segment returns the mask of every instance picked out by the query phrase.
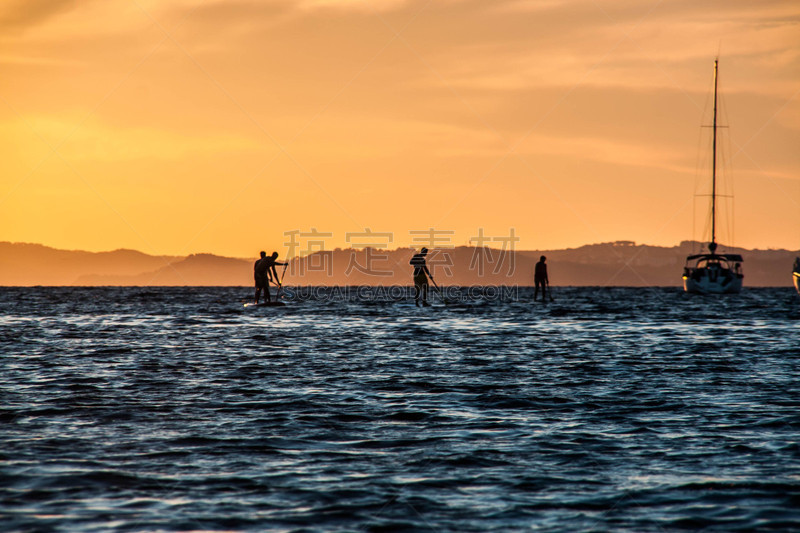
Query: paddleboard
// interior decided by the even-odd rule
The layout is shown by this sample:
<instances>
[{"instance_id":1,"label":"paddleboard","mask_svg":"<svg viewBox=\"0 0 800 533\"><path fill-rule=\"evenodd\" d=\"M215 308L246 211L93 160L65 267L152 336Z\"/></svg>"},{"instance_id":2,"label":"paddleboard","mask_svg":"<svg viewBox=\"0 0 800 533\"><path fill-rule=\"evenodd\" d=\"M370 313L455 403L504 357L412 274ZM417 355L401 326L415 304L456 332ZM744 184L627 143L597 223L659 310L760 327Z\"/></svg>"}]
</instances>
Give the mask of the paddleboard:
<instances>
[{"instance_id":1,"label":"paddleboard","mask_svg":"<svg viewBox=\"0 0 800 533\"><path fill-rule=\"evenodd\" d=\"M258 304L252 303L245 303L244 306L245 308L254 307L278 307L287 305L283 302L277 301L272 301L268 302L263 302Z\"/></svg>"}]
</instances>

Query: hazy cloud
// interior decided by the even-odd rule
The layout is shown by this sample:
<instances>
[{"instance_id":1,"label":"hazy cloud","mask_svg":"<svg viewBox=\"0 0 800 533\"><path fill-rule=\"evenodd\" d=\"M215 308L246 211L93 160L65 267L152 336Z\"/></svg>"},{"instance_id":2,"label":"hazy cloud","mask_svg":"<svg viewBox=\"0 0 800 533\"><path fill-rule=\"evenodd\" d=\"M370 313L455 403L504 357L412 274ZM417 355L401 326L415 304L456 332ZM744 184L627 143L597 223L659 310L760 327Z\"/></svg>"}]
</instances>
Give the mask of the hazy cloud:
<instances>
[{"instance_id":1,"label":"hazy cloud","mask_svg":"<svg viewBox=\"0 0 800 533\"><path fill-rule=\"evenodd\" d=\"M75 0L5 0L0 8L0 31L18 29L33 26L58 14L78 7L78 2Z\"/></svg>"},{"instance_id":2,"label":"hazy cloud","mask_svg":"<svg viewBox=\"0 0 800 533\"><path fill-rule=\"evenodd\" d=\"M89 120L77 127L81 117L36 116L0 124L0 136L7 138L5 144L10 145L16 132L28 131L39 137L44 145L58 148L59 153L70 160L118 162L140 159L178 160L199 155L206 156L256 150L261 146L252 139L238 135L219 133L188 133L155 128L132 127L125 128L113 127L97 119Z\"/></svg>"}]
</instances>

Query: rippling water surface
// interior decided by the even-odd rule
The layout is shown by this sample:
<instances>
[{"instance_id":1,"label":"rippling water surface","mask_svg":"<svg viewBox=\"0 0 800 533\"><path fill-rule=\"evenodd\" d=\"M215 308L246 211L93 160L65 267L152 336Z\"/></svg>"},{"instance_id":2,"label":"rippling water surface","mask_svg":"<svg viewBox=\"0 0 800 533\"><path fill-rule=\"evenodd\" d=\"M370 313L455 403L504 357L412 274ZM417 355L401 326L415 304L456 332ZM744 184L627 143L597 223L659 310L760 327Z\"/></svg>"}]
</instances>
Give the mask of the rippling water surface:
<instances>
[{"instance_id":1,"label":"rippling water surface","mask_svg":"<svg viewBox=\"0 0 800 533\"><path fill-rule=\"evenodd\" d=\"M281 531L547 531L800 530L800 298L790 289L746 289L741 295L718 298L690 297L675 289L556 288L554 302L485 301L419 310L408 301L375 302L363 298L295 301L282 308L243 308L249 289L225 288L0 288L0 521L4 530L47 531L258 530Z\"/></svg>"}]
</instances>

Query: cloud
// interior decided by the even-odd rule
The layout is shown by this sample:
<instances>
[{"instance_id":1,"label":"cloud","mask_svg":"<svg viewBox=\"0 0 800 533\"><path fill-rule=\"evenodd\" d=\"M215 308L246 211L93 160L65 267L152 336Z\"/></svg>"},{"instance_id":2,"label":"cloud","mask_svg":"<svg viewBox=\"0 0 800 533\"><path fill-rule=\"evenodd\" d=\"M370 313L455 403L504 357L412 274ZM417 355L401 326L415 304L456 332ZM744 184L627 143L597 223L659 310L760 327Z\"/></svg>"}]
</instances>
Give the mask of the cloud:
<instances>
[{"instance_id":1,"label":"cloud","mask_svg":"<svg viewBox=\"0 0 800 533\"><path fill-rule=\"evenodd\" d=\"M410 0L297 0L296 5L301 9L308 10L329 8L345 10L372 11L383 11L398 8L406 4L410 3Z\"/></svg>"},{"instance_id":2,"label":"cloud","mask_svg":"<svg viewBox=\"0 0 800 533\"><path fill-rule=\"evenodd\" d=\"M57 147L60 154L71 160L112 162L142 159L180 160L186 158L257 150L261 145L254 140L240 135L226 134L193 134L157 128L138 128L114 127L99 120L90 119L81 124L80 117L44 116L35 116L23 118L0 124L0 137L5 137L10 144L21 130L36 133L30 139L37 138L50 147Z\"/></svg>"},{"instance_id":3,"label":"cloud","mask_svg":"<svg viewBox=\"0 0 800 533\"><path fill-rule=\"evenodd\" d=\"M0 29L7 30L20 29L36 25L58 14L68 11L77 7L77 2L74 0L6 0L0 8Z\"/></svg>"},{"instance_id":4,"label":"cloud","mask_svg":"<svg viewBox=\"0 0 800 533\"><path fill-rule=\"evenodd\" d=\"M42 57L27 55L0 54L0 64L11 65L23 65L49 67L67 67L65 68L85 66L85 62L75 59L51 57Z\"/></svg>"},{"instance_id":5,"label":"cloud","mask_svg":"<svg viewBox=\"0 0 800 533\"><path fill-rule=\"evenodd\" d=\"M646 167L662 169L691 174L695 171L694 167L682 166L678 162L685 157L680 151L674 148L650 145L609 138L579 137L575 136L565 137L555 137L551 135L532 135L528 136L517 151L524 154L567 156L574 159L583 159L616 165Z\"/></svg>"}]
</instances>

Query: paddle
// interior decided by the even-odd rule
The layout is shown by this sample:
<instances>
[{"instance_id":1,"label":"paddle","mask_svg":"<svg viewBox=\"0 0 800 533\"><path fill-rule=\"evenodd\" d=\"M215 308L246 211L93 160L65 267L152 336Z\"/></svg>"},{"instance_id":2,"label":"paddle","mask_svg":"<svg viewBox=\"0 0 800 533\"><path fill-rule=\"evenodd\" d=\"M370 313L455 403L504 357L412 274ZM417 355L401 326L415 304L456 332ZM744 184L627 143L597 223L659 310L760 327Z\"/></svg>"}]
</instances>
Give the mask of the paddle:
<instances>
[{"instance_id":1,"label":"paddle","mask_svg":"<svg viewBox=\"0 0 800 533\"><path fill-rule=\"evenodd\" d=\"M444 305L447 305L448 303L445 298L441 289L432 277L430 277L430 280L438 291L440 295L440 297Z\"/></svg>"},{"instance_id":2,"label":"paddle","mask_svg":"<svg viewBox=\"0 0 800 533\"><path fill-rule=\"evenodd\" d=\"M283 286L283 280L288 266L287 262L284 266L281 277L280 281L278 282L279 286L278 292L276 298L276 300L281 298L282 294Z\"/></svg>"},{"instance_id":3,"label":"paddle","mask_svg":"<svg viewBox=\"0 0 800 533\"><path fill-rule=\"evenodd\" d=\"M281 295L282 286L280 282L276 280L270 280L274 285L278 287L278 291L277 291L275 300L276 302L280 299Z\"/></svg>"}]
</instances>

